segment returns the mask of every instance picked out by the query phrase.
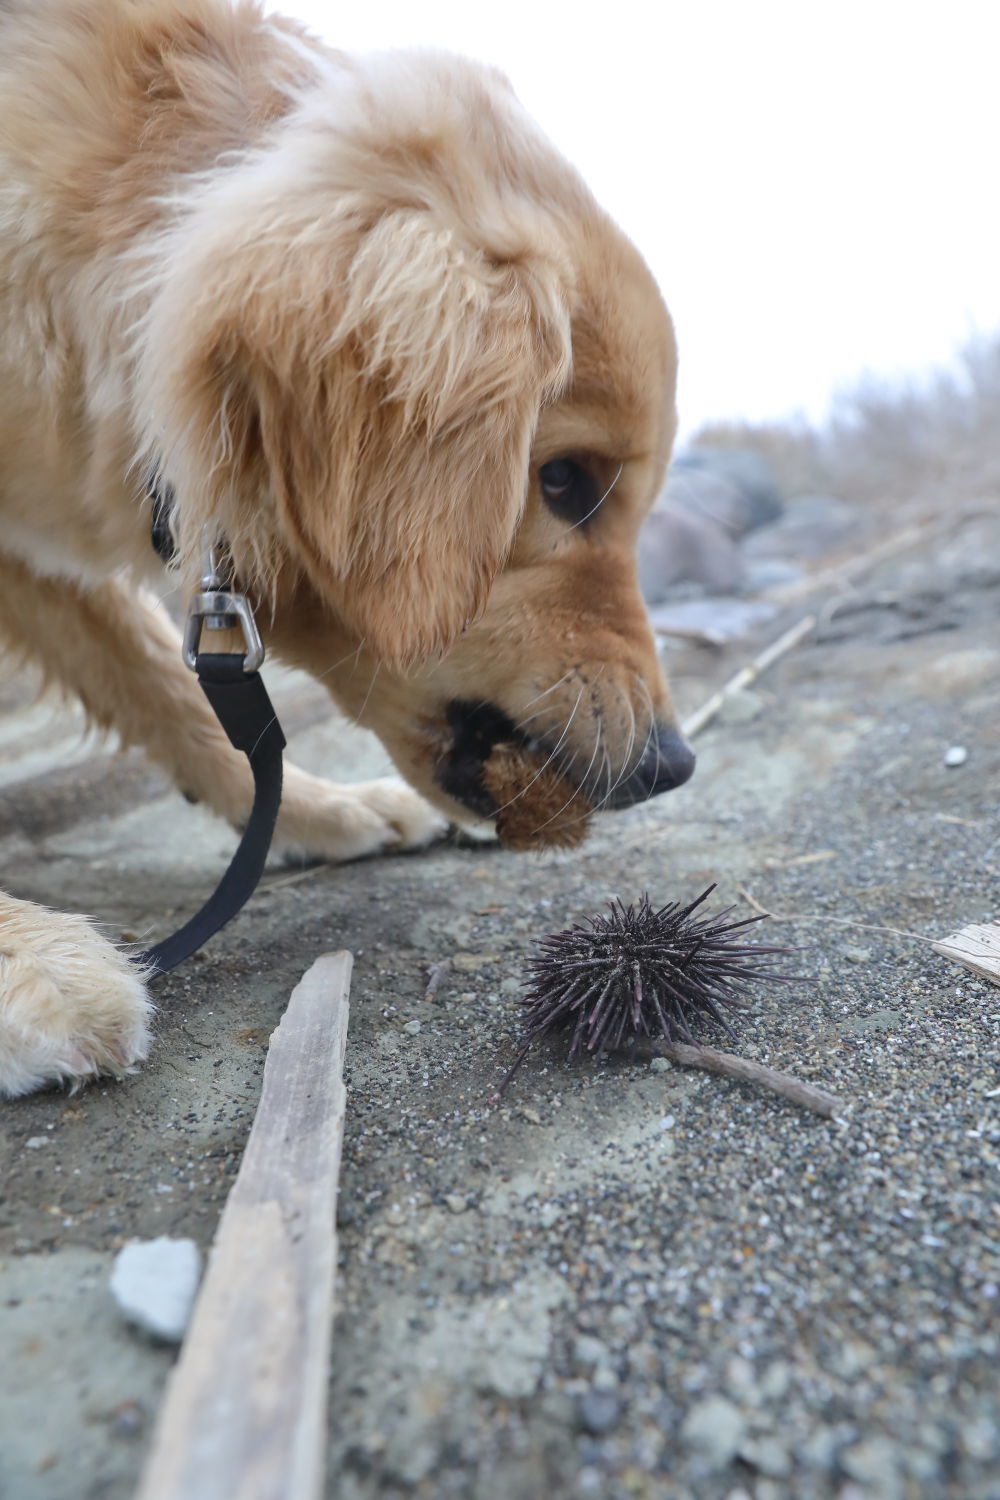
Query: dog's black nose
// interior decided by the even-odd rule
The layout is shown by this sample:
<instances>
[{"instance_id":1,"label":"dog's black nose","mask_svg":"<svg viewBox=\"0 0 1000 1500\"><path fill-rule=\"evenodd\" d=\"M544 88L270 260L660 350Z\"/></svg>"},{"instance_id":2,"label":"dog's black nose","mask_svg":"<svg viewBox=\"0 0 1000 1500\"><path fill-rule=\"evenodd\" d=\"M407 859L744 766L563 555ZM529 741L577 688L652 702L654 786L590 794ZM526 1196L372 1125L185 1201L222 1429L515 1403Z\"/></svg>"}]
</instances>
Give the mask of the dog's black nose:
<instances>
[{"instance_id":1,"label":"dog's black nose","mask_svg":"<svg viewBox=\"0 0 1000 1500\"><path fill-rule=\"evenodd\" d=\"M688 781L693 774L696 763L696 755L676 729L658 725L651 745L644 756L644 762L649 759L653 773L650 795L655 795L663 791L675 789Z\"/></svg>"},{"instance_id":2,"label":"dog's black nose","mask_svg":"<svg viewBox=\"0 0 1000 1500\"><path fill-rule=\"evenodd\" d=\"M690 779L695 769L696 757L675 727L657 724L639 762L624 780L614 790L604 806L615 808L627 807L682 785Z\"/></svg>"}]
</instances>

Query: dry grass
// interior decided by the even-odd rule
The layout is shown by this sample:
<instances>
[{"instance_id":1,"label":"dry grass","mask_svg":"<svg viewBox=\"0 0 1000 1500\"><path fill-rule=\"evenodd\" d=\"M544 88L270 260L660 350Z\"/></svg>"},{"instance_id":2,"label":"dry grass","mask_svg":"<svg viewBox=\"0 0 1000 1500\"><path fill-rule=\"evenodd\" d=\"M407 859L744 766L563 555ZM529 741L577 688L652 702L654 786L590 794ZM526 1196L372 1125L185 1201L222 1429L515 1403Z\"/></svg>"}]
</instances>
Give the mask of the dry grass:
<instances>
[{"instance_id":1,"label":"dry grass","mask_svg":"<svg viewBox=\"0 0 1000 1500\"><path fill-rule=\"evenodd\" d=\"M755 448L771 462L786 495L823 492L871 505L880 501L896 509L899 505L996 500L1000 494L1000 335L970 341L952 367L918 381L891 385L868 379L836 399L828 422L818 429L803 420L769 424L715 423L700 429L695 442Z\"/></svg>"}]
</instances>

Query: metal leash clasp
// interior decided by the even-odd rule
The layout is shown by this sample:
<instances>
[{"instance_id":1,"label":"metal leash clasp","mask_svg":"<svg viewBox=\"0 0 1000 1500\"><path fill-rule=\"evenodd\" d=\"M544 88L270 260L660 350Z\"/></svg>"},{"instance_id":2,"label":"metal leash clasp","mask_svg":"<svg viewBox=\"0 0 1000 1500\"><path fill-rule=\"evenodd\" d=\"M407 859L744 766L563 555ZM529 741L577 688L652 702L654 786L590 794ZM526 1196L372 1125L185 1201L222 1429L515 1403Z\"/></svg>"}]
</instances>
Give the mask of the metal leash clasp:
<instances>
[{"instance_id":1,"label":"metal leash clasp","mask_svg":"<svg viewBox=\"0 0 1000 1500\"><path fill-rule=\"evenodd\" d=\"M225 587L221 576L214 543L207 536L204 540L203 571L199 589L192 597L188 607L183 637L182 655L186 666L193 671L197 671L197 658L202 628L211 630L240 629L246 648L242 669L248 673L257 671L264 661L265 650L250 604L246 597Z\"/></svg>"}]
</instances>

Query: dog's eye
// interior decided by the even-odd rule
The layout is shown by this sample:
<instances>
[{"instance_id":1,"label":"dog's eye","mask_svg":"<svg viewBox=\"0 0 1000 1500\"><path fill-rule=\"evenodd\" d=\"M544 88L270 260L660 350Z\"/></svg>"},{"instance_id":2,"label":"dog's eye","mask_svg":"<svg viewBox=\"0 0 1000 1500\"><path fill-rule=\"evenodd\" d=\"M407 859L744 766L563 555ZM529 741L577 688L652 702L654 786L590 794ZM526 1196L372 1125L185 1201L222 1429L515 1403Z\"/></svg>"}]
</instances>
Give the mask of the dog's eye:
<instances>
[{"instance_id":1,"label":"dog's eye","mask_svg":"<svg viewBox=\"0 0 1000 1500\"><path fill-rule=\"evenodd\" d=\"M584 523L598 507L600 498L594 475L580 463L568 458L557 458L543 464L538 471L542 493L549 508L556 516L574 526Z\"/></svg>"}]
</instances>

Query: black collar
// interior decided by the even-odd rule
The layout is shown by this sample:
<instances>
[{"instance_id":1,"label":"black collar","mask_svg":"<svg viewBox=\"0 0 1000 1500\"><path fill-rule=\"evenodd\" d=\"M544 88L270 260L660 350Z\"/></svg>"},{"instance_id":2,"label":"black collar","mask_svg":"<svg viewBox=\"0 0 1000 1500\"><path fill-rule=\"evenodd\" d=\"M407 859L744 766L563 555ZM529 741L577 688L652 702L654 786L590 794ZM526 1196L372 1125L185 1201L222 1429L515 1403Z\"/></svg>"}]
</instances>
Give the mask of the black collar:
<instances>
[{"instance_id":1,"label":"black collar","mask_svg":"<svg viewBox=\"0 0 1000 1500\"><path fill-rule=\"evenodd\" d=\"M176 558L177 550L171 524L175 498L173 486L160 481L158 471L154 468L147 479L146 492L152 506L151 523L151 536L152 546L163 563L169 566Z\"/></svg>"}]
</instances>

